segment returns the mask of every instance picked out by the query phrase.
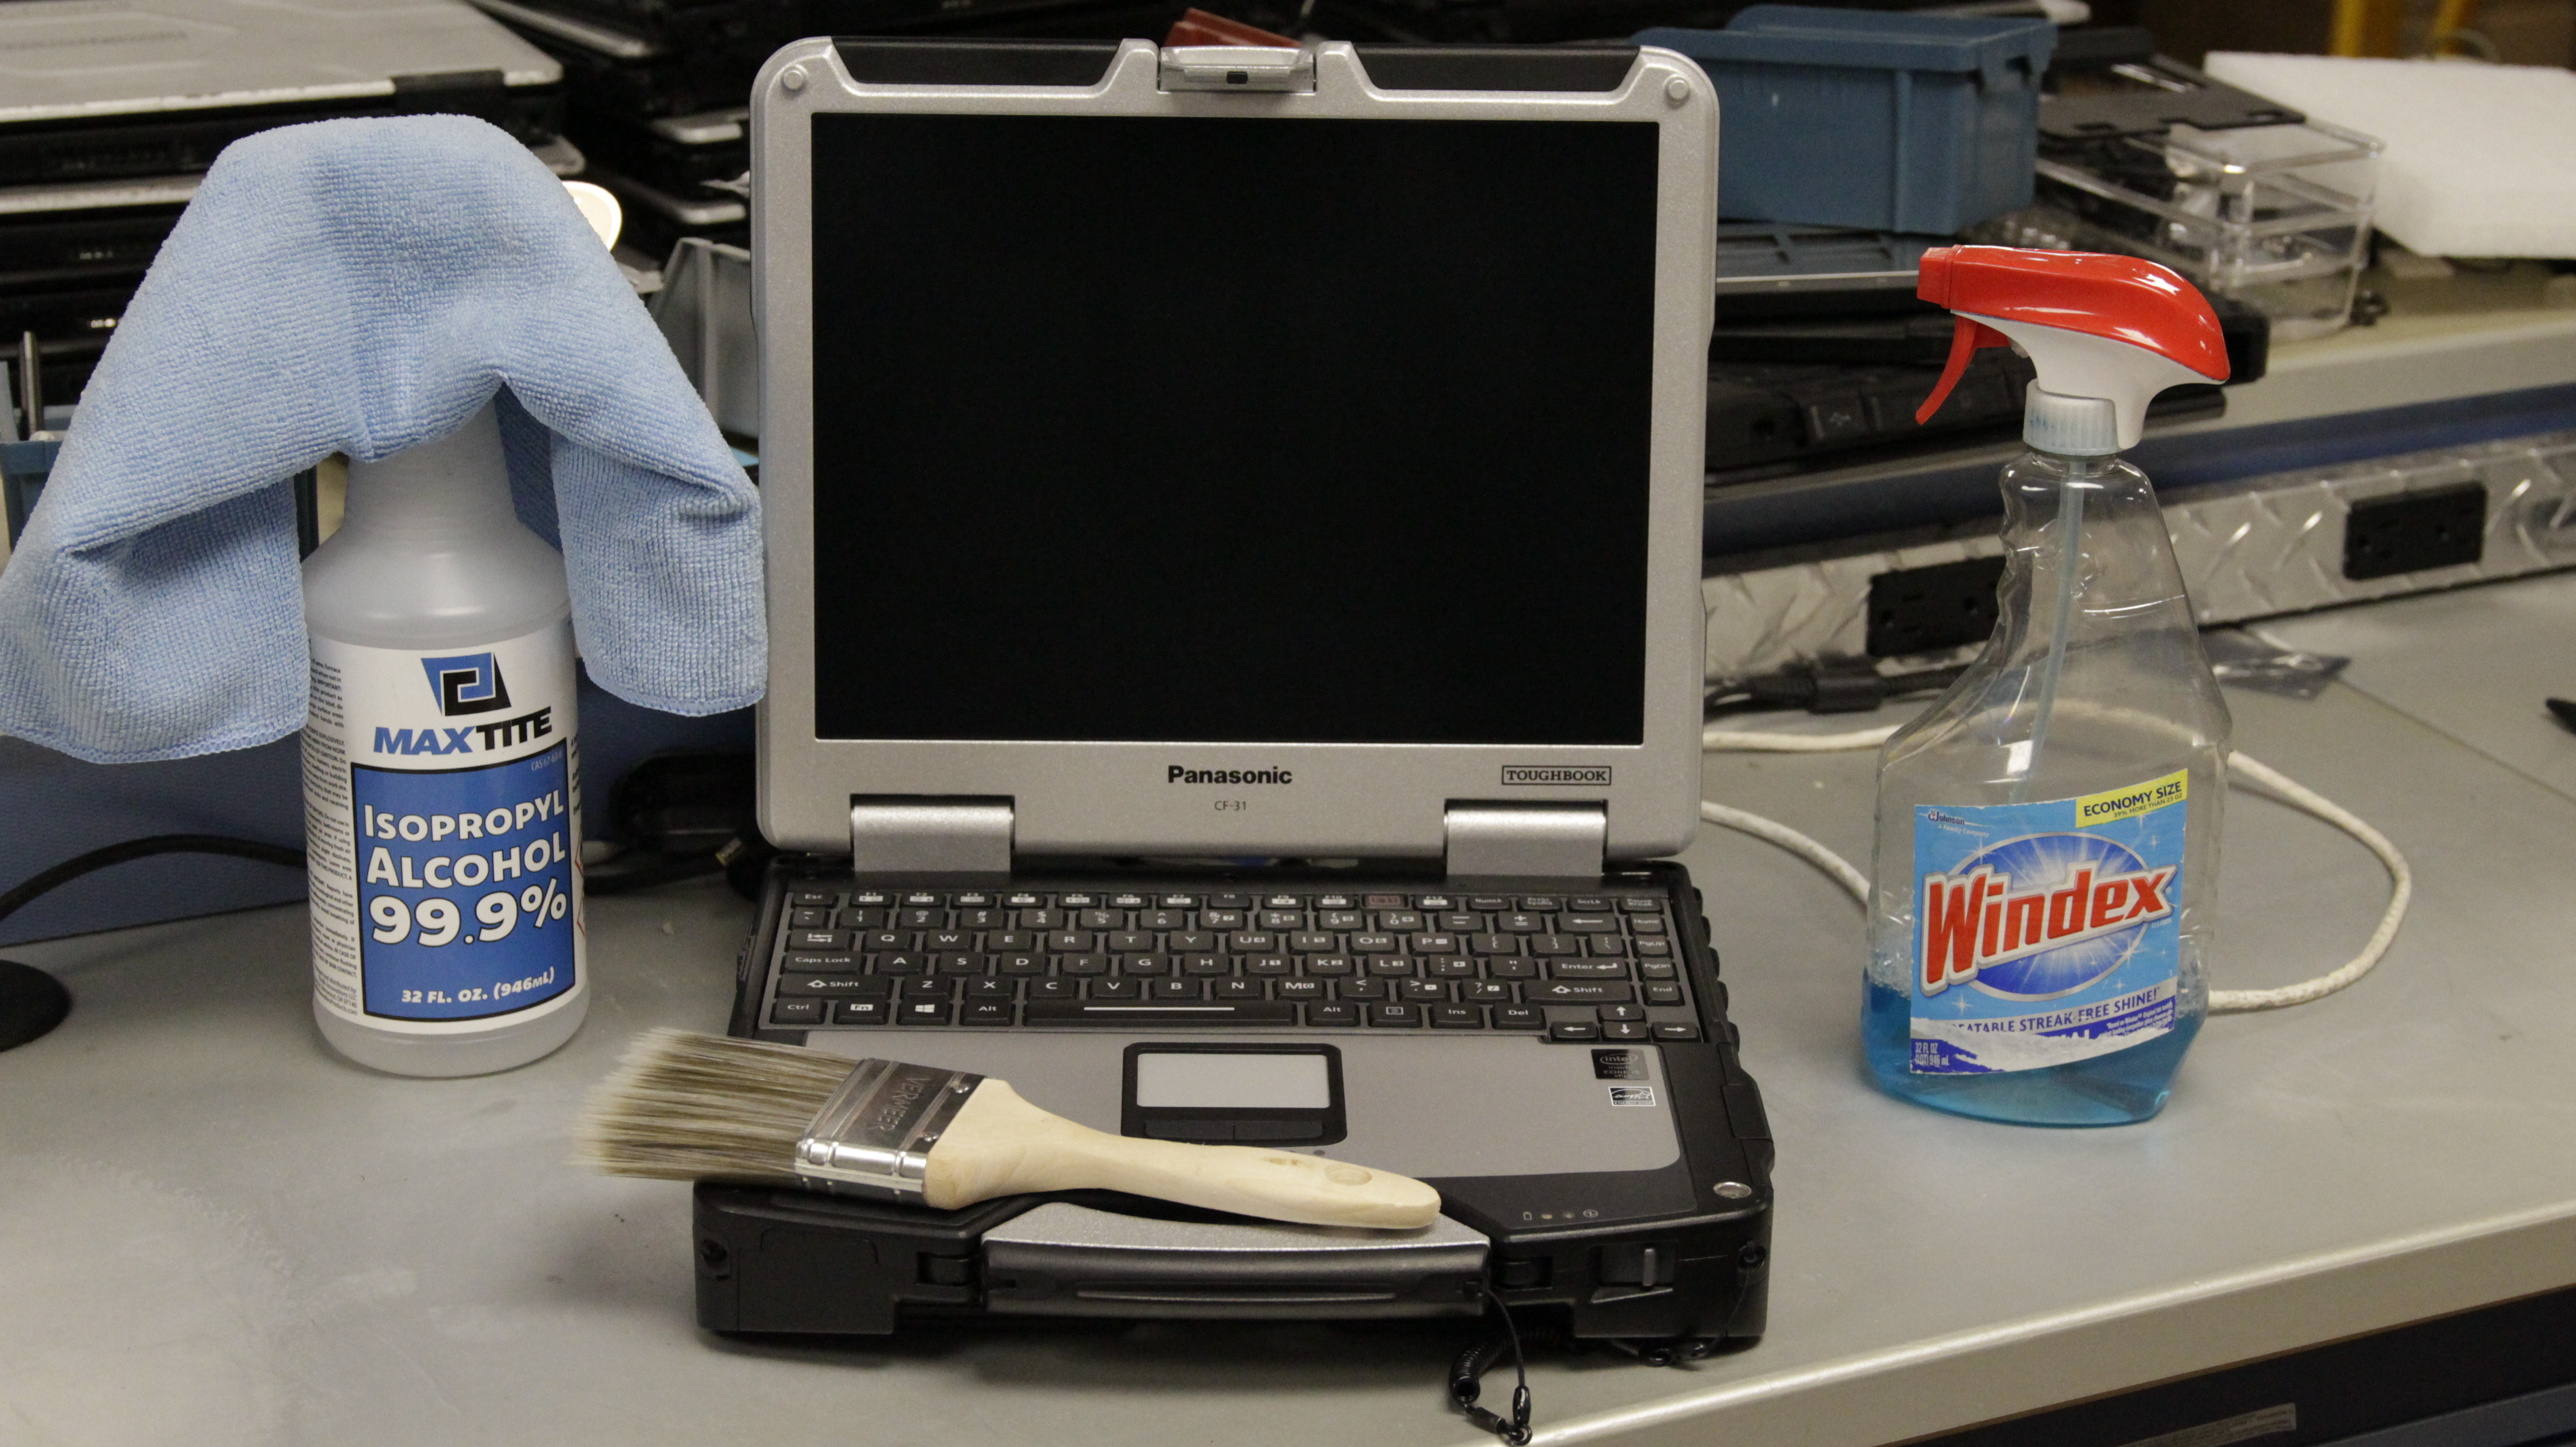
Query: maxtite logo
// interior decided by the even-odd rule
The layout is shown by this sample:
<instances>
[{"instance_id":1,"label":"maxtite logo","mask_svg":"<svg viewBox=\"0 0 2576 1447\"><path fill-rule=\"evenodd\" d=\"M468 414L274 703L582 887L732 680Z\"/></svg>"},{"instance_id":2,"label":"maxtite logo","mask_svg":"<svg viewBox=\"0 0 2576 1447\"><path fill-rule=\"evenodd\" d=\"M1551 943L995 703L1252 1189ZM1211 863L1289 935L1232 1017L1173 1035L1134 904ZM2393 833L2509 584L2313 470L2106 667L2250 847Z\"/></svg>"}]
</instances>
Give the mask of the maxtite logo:
<instances>
[{"instance_id":1,"label":"maxtite logo","mask_svg":"<svg viewBox=\"0 0 2576 1447\"><path fill-rule=\"evenodd\" d=\"M1607 786L1612 783L1612 768L1607 766L1506 766L1501 767L1502 785Z\"/></svg>"},{"instance_id":2,"label":"maxtite logo","mask_svg":"<svg viewBox=\"0 0 2576 1447\"><path fill-rule=\"evenodd\" d=\"M450 717L499 711L510 707L510 698L493 653L485 652L480 654L423 658L422 663L442 714Z\"/></svg>"}]
</instances>

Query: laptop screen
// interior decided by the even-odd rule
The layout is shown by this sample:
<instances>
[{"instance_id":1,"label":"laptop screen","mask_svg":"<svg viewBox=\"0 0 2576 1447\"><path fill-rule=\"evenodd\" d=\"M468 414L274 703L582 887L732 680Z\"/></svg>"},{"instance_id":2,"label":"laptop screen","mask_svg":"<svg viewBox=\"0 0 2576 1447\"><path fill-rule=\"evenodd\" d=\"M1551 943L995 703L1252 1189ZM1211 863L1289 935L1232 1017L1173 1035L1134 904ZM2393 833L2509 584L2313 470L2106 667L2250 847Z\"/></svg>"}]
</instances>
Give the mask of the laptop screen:
<instances>
[{"instance_id":1,"label":"laptop screen","mask_svg":"<svg viewBox=\"0 0 2576 1447\"><path fill-rule=\"evenodd\" d=\"M823 739L1232 742L1637 744L1643 739L1657 128L1643 123L827 114L813 117L815 731Z\"/></svg>"}]
</instances>

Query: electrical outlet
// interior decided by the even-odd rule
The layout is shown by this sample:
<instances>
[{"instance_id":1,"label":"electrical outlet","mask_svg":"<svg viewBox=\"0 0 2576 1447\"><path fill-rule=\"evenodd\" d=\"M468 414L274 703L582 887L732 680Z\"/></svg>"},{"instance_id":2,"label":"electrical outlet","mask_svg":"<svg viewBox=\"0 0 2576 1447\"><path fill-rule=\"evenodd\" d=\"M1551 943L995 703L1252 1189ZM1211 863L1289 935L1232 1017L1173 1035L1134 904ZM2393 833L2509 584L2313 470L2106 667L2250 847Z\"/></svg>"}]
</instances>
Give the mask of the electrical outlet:
<instances>
[{"instance_id":1,"label":"electrical outlet","mask_svg":"<svg viewBox=\"0 0 2576 1447\"><path fill-rule=\"evenodd\" d=\"M2006 560L2000 555L1884 572L1870 579L1865 650L1874 658L1933 652L1981 642L1992 635L1999 617L1996 592Z\"/></svg>"},{"instance_id":2,"label":"electrical outlet","mask_svg":"<svg viewBox=\"0 0 2576 1447\"><path fill-rule=\"evenodd\" d=\"M2481 561L2488 492L2482 481L2467 482L2351 503L2347 512L2343 572L2349 580L2367 580Z\"/></svg>"}]
</instances>

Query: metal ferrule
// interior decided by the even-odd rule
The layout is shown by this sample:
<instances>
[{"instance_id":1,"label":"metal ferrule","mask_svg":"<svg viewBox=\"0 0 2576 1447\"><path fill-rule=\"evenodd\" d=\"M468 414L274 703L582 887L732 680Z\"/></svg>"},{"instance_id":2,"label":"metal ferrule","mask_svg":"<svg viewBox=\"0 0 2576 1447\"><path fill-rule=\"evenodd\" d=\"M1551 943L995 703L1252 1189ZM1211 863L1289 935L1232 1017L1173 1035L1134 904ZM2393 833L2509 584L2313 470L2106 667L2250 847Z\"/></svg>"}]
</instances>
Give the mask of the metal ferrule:
<instances>
[{"instance_id":1,"label":"metal ferrule","mask_svg":"<svg viewBox=\"0 0 2576 1447\"><path fill-rule=\"evenodd\" d=\"M971 1073L871 1059L861 1060L814 1117L795 1151L796 1173L802 1180L835 1193L916 1202L923 1198L930 1151L984 1077Z\"/></svg>"}]
</instances>

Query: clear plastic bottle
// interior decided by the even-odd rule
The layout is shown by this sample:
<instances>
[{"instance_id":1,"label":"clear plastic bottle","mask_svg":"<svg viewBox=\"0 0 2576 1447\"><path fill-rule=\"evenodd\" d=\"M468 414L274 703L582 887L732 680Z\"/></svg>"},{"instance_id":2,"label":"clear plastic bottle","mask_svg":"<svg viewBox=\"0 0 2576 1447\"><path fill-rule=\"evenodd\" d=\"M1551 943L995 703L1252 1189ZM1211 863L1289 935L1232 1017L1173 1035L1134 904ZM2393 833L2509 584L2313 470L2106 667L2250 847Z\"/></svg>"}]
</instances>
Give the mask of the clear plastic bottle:
<instances>
[{"instance_id":1,"label":"clear plastic bottle","mask_svg":"<svg viewBox=\"0 0 2576 1447\"><path fill-rule=\"evenodd\" d=\"M589 1001L583 945L574 661L563 559L516 519L494 409L488 403L456 432L372 464L352 462L342 528L304 563L306 620L314 662L304 761L317 1023L328 1043L351 1060L398 1075L461 1076L508 1069L551 1053L579 1028Z\"/></svg>"},{"instance_id":2,"label":"clear plastic bottle","mask_svg":"<svg viewBox=\"0 0 2576 1447\"><path fill-rule=\"evenodd\" d=\"M2204 1015L2230 718L2200 647L2197 628L2148 478L2115 456L2066 457L2031 451L2003 470L2007 567L1999 587L1999 626L1986 650L1939 702L1887 741L1880 764L1871 938L1862 1027L1870 1070L1884 1089L1929 1106L1971 1116L2033 1124L2106 1125L2147 1119L2163 1107L2175 1072ZM2036 1068L1949 1072L1917 1070L1912 1015L1928 1002L1920 991L1922 868L1952 869L1966 860L1916 860L1923 810L1969 818L1971 810L2118 795L2181 773L2183 793L2154 813L2184 816L2171 922L2141 925L2131 951L2165 929L2174 935L2171 1023L2125 1047ZM2089 1000L2101 986L2060 997Z\"/></svg>"}]
</instances>

